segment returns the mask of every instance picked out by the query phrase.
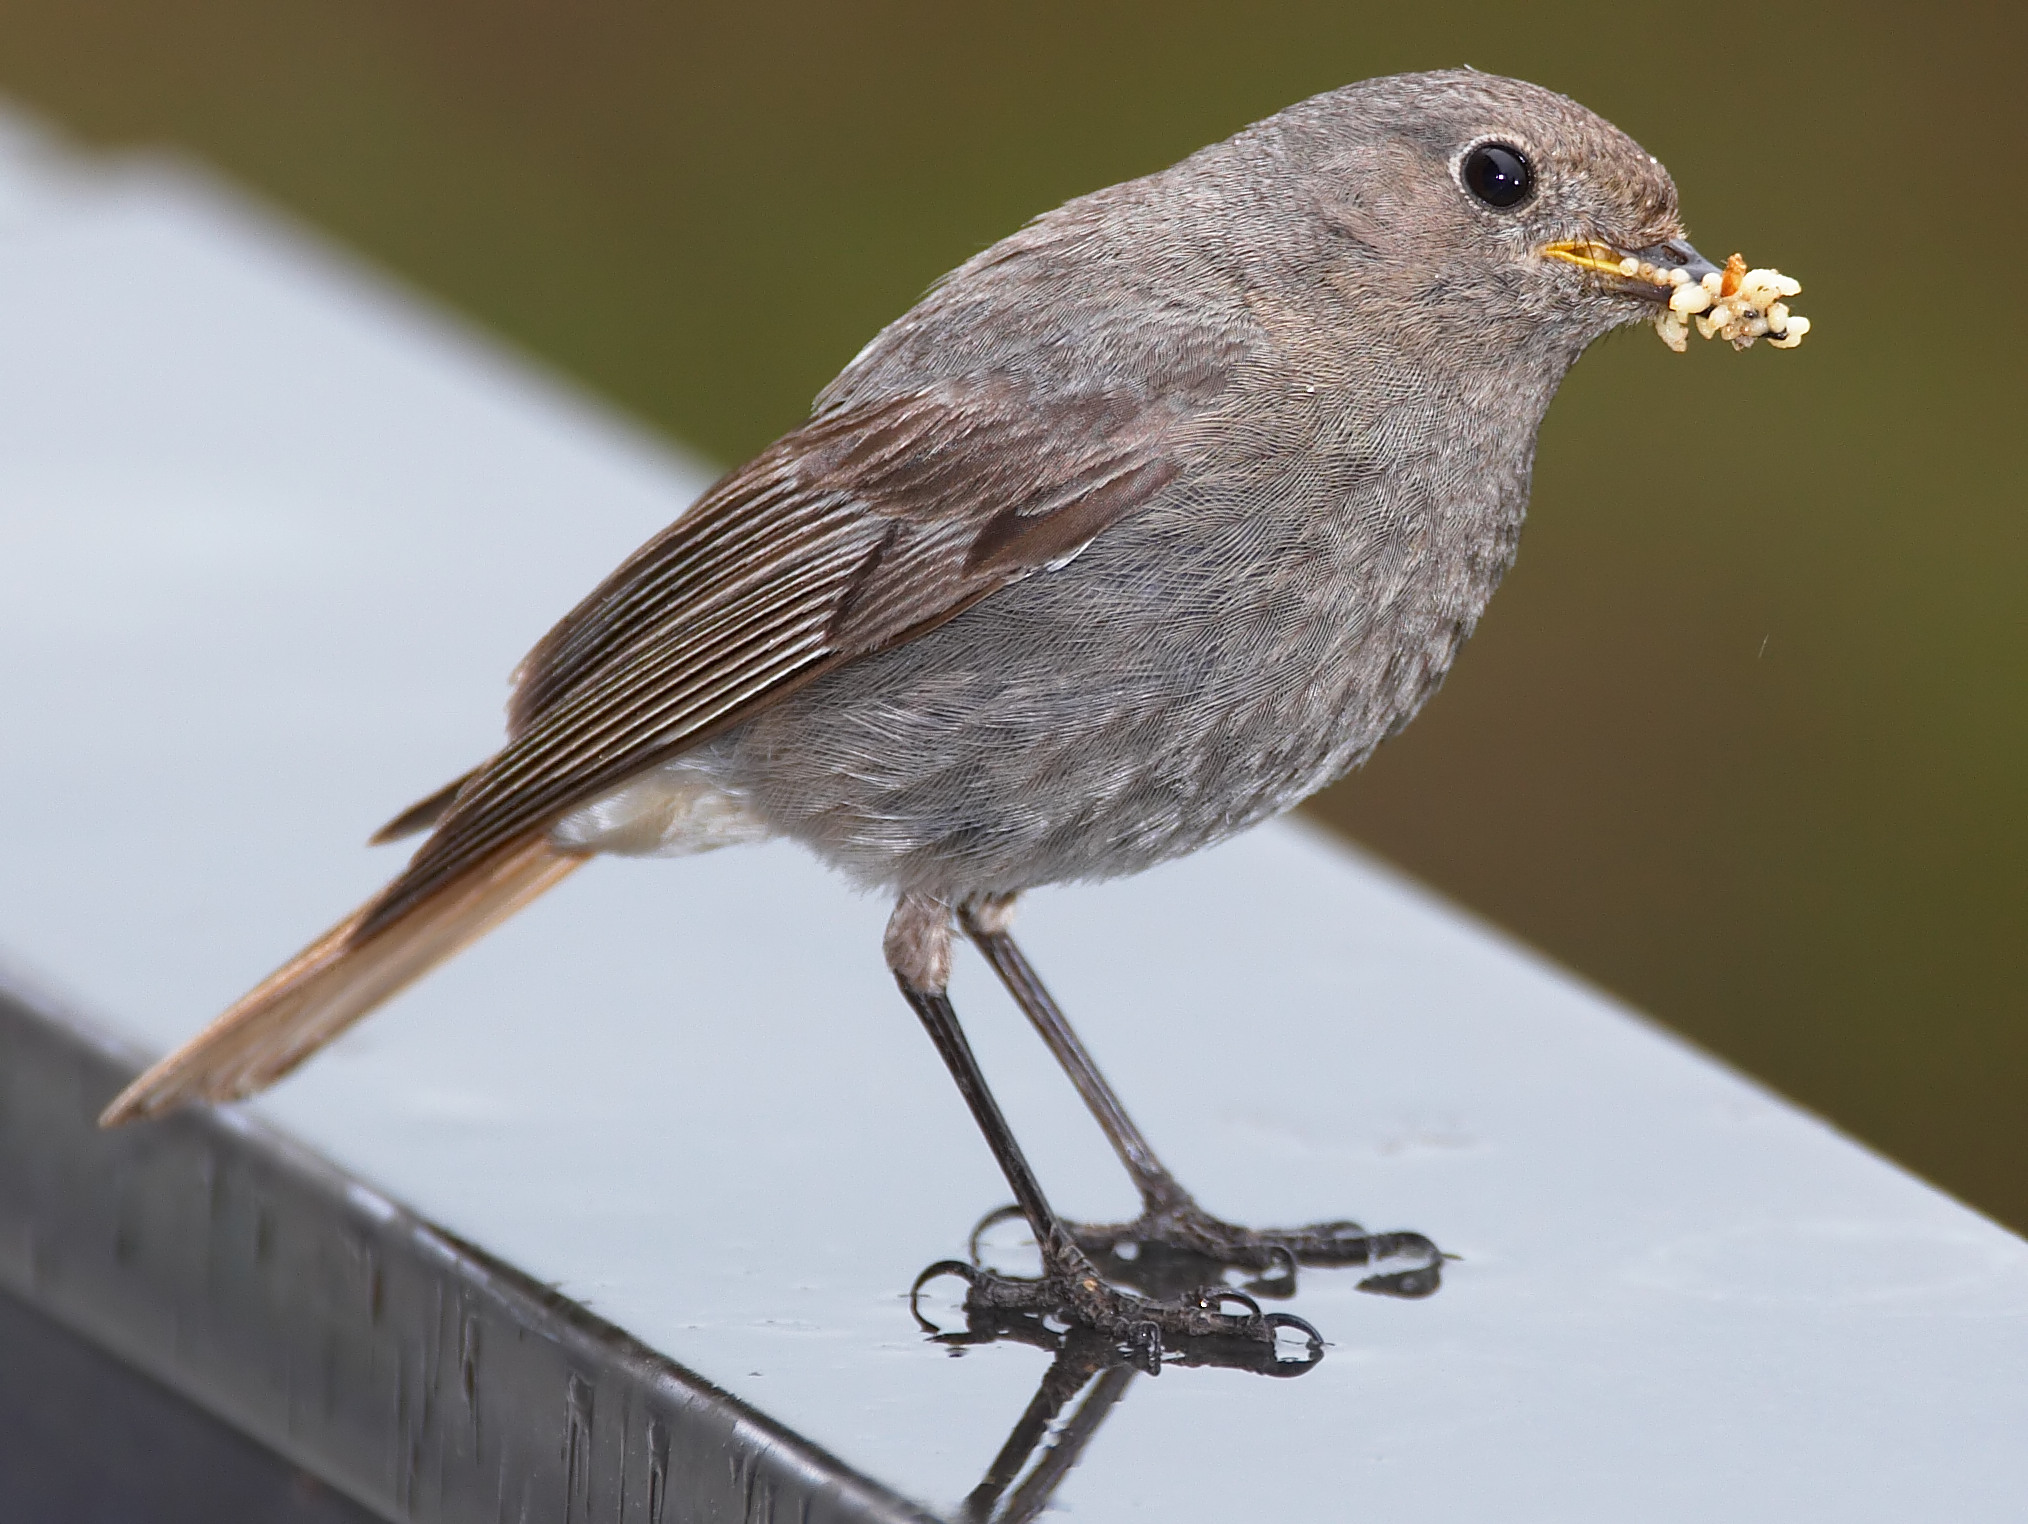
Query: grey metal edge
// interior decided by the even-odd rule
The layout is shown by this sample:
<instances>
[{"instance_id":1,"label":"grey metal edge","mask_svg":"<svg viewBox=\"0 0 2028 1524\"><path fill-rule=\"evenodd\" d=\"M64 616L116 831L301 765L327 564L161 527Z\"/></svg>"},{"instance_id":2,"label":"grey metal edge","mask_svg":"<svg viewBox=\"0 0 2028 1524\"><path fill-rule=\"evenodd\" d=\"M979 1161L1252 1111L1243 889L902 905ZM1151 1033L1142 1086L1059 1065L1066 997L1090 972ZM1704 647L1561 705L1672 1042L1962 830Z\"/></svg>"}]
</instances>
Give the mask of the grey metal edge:
<instances>
[{"instance_id":1,"label":"grey metal edge","mask_svg":"<svg viewBox=\"0 0 2028 1524\"><path fill-rule=\"evenodd\" d=\"M934 1517L567 1299L396 1204L248 1116L208 1110L107 1134L94 1116L143 1060L18 981L0 976L0 1284L80 1334L175 1389L375 1511L398 1520L737 1521L741 1524L928 1521Z\"/></svg>"}]
</instances>

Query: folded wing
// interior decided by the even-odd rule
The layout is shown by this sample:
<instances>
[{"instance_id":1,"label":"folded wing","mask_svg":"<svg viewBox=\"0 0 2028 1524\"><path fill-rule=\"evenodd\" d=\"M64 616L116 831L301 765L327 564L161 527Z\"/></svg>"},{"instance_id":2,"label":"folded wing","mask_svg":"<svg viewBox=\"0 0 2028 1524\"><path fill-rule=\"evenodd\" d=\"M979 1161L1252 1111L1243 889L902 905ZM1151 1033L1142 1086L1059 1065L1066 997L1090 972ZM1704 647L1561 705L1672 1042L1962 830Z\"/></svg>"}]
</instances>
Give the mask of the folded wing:
<instances>
[{"instance_id":1,"label":"folded wing","mask_svg":"<svg viewBox=\"0 0 2028 1524\"><path fill-rule=\"evenodd\" d=\"M833 667L928 631L1004 585L1069 556L1104 529L1149 501L1181 473L1174 437L1189 408L1176 396L1155 400L1102 392L1042 398L1015 386L949 385L825 411L713 487L689 513L633 556L548 635L518 671L507 747L461 786L411 865L367 910L357 934L368 937L479 862L581 803L743 719Z\"/></svg>"}]
</instances>

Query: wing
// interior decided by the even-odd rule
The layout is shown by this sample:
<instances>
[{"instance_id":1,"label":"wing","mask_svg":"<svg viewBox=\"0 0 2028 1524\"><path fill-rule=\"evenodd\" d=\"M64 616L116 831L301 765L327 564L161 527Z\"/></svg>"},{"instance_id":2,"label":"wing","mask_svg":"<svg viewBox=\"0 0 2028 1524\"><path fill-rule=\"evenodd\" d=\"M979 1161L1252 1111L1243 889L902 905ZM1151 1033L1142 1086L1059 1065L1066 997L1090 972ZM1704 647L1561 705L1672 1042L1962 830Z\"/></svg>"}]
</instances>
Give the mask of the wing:
<instances>
[{"instance_id":1,"label":"wing","mask_svg":"<svg viewBox=\"0 0 2028 1524\"><path fill-rule=\"evenodd\" d=\"M1008 583L1070 556L1105 528L1147 503L1183 471L1176 435L1201 402L1204 386L1153 396L1117 389L1041 392L1010 380L955 382L827 409L711 489L689 513L641 549L547 636L518 672L507 748L463 783L430 840L364 917L360 935L369 935L484 858L633 775L731 726L839 664L895 645L935 627Z\"/></svg>"}]
</instances>

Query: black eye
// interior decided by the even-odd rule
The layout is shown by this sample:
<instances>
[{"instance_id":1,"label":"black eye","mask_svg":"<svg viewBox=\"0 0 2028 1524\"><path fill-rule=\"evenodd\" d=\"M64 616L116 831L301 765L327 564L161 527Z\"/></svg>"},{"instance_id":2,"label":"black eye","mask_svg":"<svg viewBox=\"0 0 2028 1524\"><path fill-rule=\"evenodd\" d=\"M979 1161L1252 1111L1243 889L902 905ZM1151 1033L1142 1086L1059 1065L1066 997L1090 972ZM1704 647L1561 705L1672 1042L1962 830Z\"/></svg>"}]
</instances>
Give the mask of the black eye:
<instances>
[{"instance_id":1,"label":"black eye","mask_svg":"<svg viewBox=\"0 0 2028 1524\"><path fill-rule=\"evenodd\" d=\"M1467 156L1462 167L1462 180L1473 195L1490 207L1503 210L1513 208L1526 198L1532 186L1532 174L1524 156L1511 145L1496 142L1477 145Z\"/></svg>"}]
</instances>

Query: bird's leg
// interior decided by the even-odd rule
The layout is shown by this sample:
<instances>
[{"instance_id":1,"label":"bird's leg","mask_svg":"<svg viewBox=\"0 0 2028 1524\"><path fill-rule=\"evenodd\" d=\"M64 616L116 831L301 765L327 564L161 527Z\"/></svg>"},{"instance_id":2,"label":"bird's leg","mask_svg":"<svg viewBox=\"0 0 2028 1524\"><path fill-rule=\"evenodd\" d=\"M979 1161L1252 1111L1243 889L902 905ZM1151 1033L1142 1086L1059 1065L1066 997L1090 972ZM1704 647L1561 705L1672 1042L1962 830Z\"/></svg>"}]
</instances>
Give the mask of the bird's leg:
<instances>
[{"instance_id":1,"label":"bird's leg","mask_svg":"<svg viewBox=\"0 0 2028 1524\"><path fill-rule=\"evenodd\" d=\"M1088 1332L1074 1342L1067 1342L1044 1376L1034 1398L978 1486L968 1495L957 1517L965 1524L1010 1524L1039 1516L1098 1428L1138 1373L1133 1365L1119 1363L1110 1350L1094 1351L1081 1347L1095 1341ZM1057 1423L1064 1406L1089 1384L1091 1389L1067 1422ZM1032 1459L1038 1463L996 1514L996 1507Z\"/></svg>"},{"instance_id":2,"label":"bird's leg","mask_svg":"<svg viewBox=\"0 0 2028 1524\"><path fill-rule=\"evenodd\" d=\"M1043 1274L1036 1280L1017 1279L950 1262L924 1273L959 1273L969 1283L967 1305L980 1310L1053 1314L1095 1329L1137 1354L1147 1369L1156 1369L1166 1339L1241 1338L1272 1346L1281 1328L1296 1328L1314 1341L1315 1331L1285 1315L1264 1315L1251 1298L1222 1286L1205 1287L1164 1302L1141 1298L1108 1285L1051 1207L987 1085L947 995L951 910L925 894L904 894L888 926L884 949L900 988L935 1043L1004 1174L1040 1250Z\"/></svg>"},{"instance_id":3,"label":"bird's leg","mask_svg":"<svg viewBox=\"0 0 2028 1524\"><path fill-rule=\"evenodd\" d=\"M1427 1265L1432 1289L1440 1252L1419 1233L1369 1233L1353 1221L1334 1221L1284 1229L1254 1229L1227 1223L1206 1212L1163 1164L1127 1112L1010 933L1014 896L972 899L959 909L959 922L1037 1030L1093 1114L1141 1194L1143 1211L1132 1224L1063 1224L1071 1239L1108 1274L1144 1285L1160 1284L1164 1268L1147 1261L1151 1248L1183 1256L1186 1275L1190 1259L1261 1273L1247 1288L1261 1294L1288 1295L1293 1291L1297 1263L1331 1265L1398 1264L1381 1289L1418 1294L1423 1281L1415 1274L1418 1264Z\"/></svg>"}]
</instances>

